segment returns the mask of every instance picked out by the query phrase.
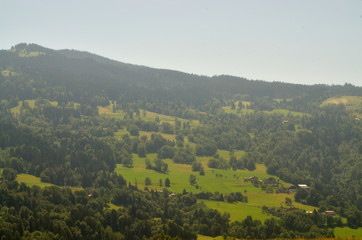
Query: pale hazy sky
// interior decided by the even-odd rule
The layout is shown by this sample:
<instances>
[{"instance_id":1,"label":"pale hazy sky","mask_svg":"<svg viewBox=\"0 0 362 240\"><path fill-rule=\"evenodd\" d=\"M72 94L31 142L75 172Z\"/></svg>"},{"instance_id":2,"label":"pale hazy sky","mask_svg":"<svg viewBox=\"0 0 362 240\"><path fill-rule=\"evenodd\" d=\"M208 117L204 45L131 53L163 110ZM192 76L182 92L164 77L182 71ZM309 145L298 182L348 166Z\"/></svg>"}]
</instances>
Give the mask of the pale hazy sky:
<instances>
[{"instance_id":1,"label":"pale hazy sky","mask_svg":"<svg viewBox=\"0 0 362 240\"><path fill-rule=\"evenodd\" d=\"M343 84L347 82L356 85L362 86L362 0L178 0L56 0L0 0L0 49L7 49L18 43L34 43L53 49L74 49L87 51L124 62L153 67L171 69L208 76L224 74L262 80L309 84L321 83L330 84Z\"/></svg>"}]
</instances>

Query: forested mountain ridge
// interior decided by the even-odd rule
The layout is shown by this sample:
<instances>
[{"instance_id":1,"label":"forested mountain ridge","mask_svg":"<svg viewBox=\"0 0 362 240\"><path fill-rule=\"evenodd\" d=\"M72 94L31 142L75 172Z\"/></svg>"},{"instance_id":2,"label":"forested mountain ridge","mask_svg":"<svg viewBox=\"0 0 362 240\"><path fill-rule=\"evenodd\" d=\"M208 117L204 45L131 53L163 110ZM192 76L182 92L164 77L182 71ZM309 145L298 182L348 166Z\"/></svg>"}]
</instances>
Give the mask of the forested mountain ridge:
<instances>
[{"instance_id":1,"label":"forested mountain ridge","mask_svg":"<svg viewBox=\"0 0 362 240\"><path fill-rule=\"evenodd\" d=\"M0 51L0 66L3 71L11 68L12 72L25 74L27 78L32 78L37 88L42 87L49 89L49 87L60 87L61 93L50 95L55 100L61 100L58 95L64 95L72 96L70 100L79 102L86 99L86 94L94 95L111 100L117 100L125 102L134 101L135 94L139 102L167 100L179 104L185 104L190 107L196 107L201 108L214 98L229 98L235 94L248 95L252 98L261 97L284 99L292 98L301 101L308 101L327 98L331 96L356 95L361 96L362 88L349 85L341 86L333 86L319 85L309 86L275 82L253 81L241 78L224 75L211 77L201 76L169 70L155 69L113 61L93 54L71 50L62 50L56 51L33 44L18 44L11 51L5 50ZM25 89L18 99L29 99L30 90ZM33 57L20 57L22 52L31 53L43 53ZM17 96L12 92L12 96Z\"/></svg>"},{"instance_id":2,"label":"forested mountain ridge","mask_svg":"<svg viewBox=\"0 0 362 240\"><path fill-rule=\"evenodd\" d=\"M287 238L333 236L333 228L347 225L353 228L362 227L362 121L362 88L347 84L340 86L316 85L312 86L255 81L229 76L207 77L122 63L85 52L70 50L52 50L33 44L20 44L9 50L0 50L0 166L2 170L0 186L0 235L7 239L33 238L56 239L136 239L151 238L160 233L183 239L195 239L197 234L246 238ZM203 193L195 182L216 170L231 171L254 171L256 164L265 164L268 173L294 185L302 183L309 185L310 190L298 189L293 200L316 207L312 215L300 210L289 212L282 208L275 210L274 217L263 223L250 217L231 222L228 214L209 209L197 200L206 198L218 201L247 202L246 192ZM145 168L165 175L169 181L162 192L138 188L136 179L126 179L115 173L115 167L132 168L135 155L144 160ZM167 167L169 161L199 173L200 177L190 176L190 183L197 193L181 191L172 196L172 177ZM44 182L61 186L42 189L15 182L16 174L28 174L38 177ZM273 193L280 190L255 180L255 188ZM338 216L324 216L325 209L335 211ZM64 186L78 187L80 191L73 191ZM326 104L329 102L345 102L345 104ZM230 156L220 155L227 150Z\"/></svg>"}]
</instances>

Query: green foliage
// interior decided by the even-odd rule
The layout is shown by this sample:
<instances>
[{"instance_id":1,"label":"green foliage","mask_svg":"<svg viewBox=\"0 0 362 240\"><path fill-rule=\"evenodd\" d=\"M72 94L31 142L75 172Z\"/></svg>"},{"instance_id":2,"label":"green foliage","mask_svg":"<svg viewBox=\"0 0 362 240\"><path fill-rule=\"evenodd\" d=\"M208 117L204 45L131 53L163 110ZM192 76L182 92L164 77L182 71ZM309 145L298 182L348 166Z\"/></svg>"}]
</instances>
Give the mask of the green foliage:
<instances>
[{"instance_id":1,"label":"green foliage","mask_svg":"<svg viewBox=\"0 0 362 240\"><path fill-rule=\"evenodd\" d=\"M153 161L153 164L152 164L150 159L146 158L145 162L146 168L147 169L151 169L161 173L166 173L168 169L168 164L163 162L161 159L157 158Z\"/></svg>"},{"instance_id":2,"label":"green foliage","mask_svg":"<svg viewBox=\"0 0 362 240\"><path fill-rule=\"evenodd\" d=\"M13 169L9 168L5 168L4 170L3 168L2 175L3 179L10 181L14 181L16 179L17 175L17 171Z\"/></svg>"},{"instance_id":3,"label":"green foliage","mask_svg":"<svg viewBox=\"0 0 362 240\"><path fill-rule=\"evenodd\" d=\"M158 152L158 158L163 159L169 158L173 158L175 154L176 149L170 146L166 145L162 147L158 150L157 154Z\"/></svg>"},{"instance_id":4,"label":"green foliage","mask_svg":"<svg viewBox=\"0 0 362 240\"><path fill-rule=\"evenodd\" d=\"M192 185L196 185L197 183L196 178L197 177L192 174L190 174L189 179L190 184Z\"/></svg>"},{"instance_id":5,"label":"green foliage","mask_svg":"<svg viewBox=\"0 0 362 240\"><path fill-rule=\"evenodd\" d=\"M326 227L342 226L345 220L350 227L357 228L361 226L362 132L360 117L362 113L360 104L361 88L352 86L308 86L247 80L228 76L206 77L165 70L159 70L119 63L89 53L65 50L56 51L33 44L19 44L10 51L0 51L0 165L2 169L0 225L0 236L4 238L29 239L196 239L196 234L245 238L312 238L334 236ZM266 171L258 172L258 167L265 163L268 172L296 185L302 183L309 184L310 190L297 190L293 205L309 204L322 210L335 210L338 216L324 216L316 211L312 214L305 214L299 211L279 214L277 219L266 219L260 208L266 201L275 207L285 200L286 205L292 204L291 196L273 193L282 181L268 184ZM209 206L222 210L231 209L233 221L235 212L249 212L263 219L264 223L250 217L230 224L228 213L221 214L196 201L202 197ZM137 176L140 186L159 181L161 187L166 172L170 176L165 179L163 193L152 190L148 192L138 191ZM114 173L116 164L125 166L128 179ZM243 177L250 177L255 174L265 181L241 182ZM27 185L14 182L16 178L29 180ZM45 187L53 184L78 188ZM238 191L241 187L247 191L247 197ZM30 181L30 176L43 182ZM186 193L191 189L199 195ZM197 178L191 170L200 172ZM40 184L44 189L38 188L33 184ZM155 160L143 159L150 156Z\"/></svg>"},{"instance_id":6,"label":"green foliage","mask_svg":"<svg viewBox=\"0 0 362 240\"><path fill-rule=\"evenodd\" d=\"M151 180L149 179L151 178L146 177L145 182L146 187L147 186L152 184Z\"/></svg>"},{"instance_id":7,"label":"green foliage","mask_svg":"<svg viewBox=\"0 0 362 240\"><path fill-rule=\"evenodd\" d=\"M165 181L165 187L170 187L171 185L169 178L166 178Z\"/></svg>"},{"instance_id":8,"label":"green foliage","mask_svg":"<svg viewBox=\"0 0 362 240\"><path fill-rule=\"evenodd\" d=\"M196 161L196 158L192 151L192 149L188 146L185 147L187 148L179 148L176 152L174 156L173 161L176 163L191 164Z\"/></svg>"},{"instance_id":9,"label":"green foliage","mask_svg":"<svg viewBox=\"0 0 362 240\"><path fill-rule=\"evenodd\" d=\"M229 169L230 167L227 161L221 157L217 156L215 156L209 160L208 165L209 168L222 169Z\"/></svg>"},{"instance_id":10,"label":"green foliage","mask_svg":"<svg viewBox=\"0 0 362 240\"><path fill-rule=\"evenodd\" d=\"M127 130L129 131L131 136L139 136L139 128L135 125L131 125Z\"/></svg>"}]
</instances>

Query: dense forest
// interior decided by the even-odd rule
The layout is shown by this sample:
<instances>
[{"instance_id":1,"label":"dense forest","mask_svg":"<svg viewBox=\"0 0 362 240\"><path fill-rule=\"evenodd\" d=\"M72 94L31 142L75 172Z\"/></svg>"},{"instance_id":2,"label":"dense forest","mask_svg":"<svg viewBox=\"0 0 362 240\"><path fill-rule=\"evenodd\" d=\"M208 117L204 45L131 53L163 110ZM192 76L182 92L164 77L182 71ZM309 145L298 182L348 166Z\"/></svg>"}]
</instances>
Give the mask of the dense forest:
<instances>
[{"instance_id":1,"label":"dense forest","mask_svg":"<svg viewBox=\"0 0 362 240\"><path fill-rule=\"evenodd\" d=\"M328 99L346 96L362 97L362 88L347 84L343 86L314 85L310 86L252 80L225 75L208 77L121 63L89 53L72 50L52 50L33 44L17 44L11 50L0 50L0 166L1 170L0 191L0 239L196 239L198 235L264 239L271 238L299 238L334 237L332 227L339 226L362 228L362 101L355 104L322 104ZM162 192L140 188L115 172L117 163L132 169L134 154L141 157L157 153L157 159L146 159L145 168L167 174L168 166L162 159L172 159L174 163L190 165L194 171L204 175L204 167L196 161L198 157L209 157L207 167L215 169L254 170L256 164L265 164L268 173L294 185L305 183L310 189L297 189L294 201L313 206L319 210L309 214L301 210L275 214L264 222L248 217L241 221L230 221L230 215L206 207L199 199L225 200L217 193L195 193L184 191L171 196L169 179ZM44 182L56 185L49 187L30 186L16 181L17 175L24 173L38 177ZM175 117L174 123L164 122L157 118L149 122L141 117L146 111ZM246 152L245 156L225 159L217 154L218 150L235 151L241 150ZM123 118L112 118L100 114L99 108L111 106L113 113L122 112ZM228 194L228 202L246 202L248 198L239 192ZM336 217L324 216L325 209L338 213ZM176 134L175 141L167 139L162 134ZM152 132L150 137L140 136L139 131ZM129 132L119 137L115 134L121 129ZM196 185L196 180L190 176L190 183ZM197 125L189 124L197 120Z\"/></svg>"}]
</instances>

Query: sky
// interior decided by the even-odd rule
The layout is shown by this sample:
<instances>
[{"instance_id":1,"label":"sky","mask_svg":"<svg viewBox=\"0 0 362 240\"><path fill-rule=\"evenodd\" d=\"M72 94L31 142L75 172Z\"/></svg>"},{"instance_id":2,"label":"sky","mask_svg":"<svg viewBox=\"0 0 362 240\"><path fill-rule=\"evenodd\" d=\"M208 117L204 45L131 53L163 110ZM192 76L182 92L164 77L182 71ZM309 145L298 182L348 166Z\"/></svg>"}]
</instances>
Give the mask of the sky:
<instances>
[{"instance_id":1,"label":"sky","mask_svg":"<svg viewBox=\"0 0 362 240\"><path fill-rule=\"evenodd\" d=\"M19 43L33 43L54 49L73 49L90 52L123 62L158 68L178 70L189 73L209 76L225 74L259 80L307 84L341 84L349 83L362 87L362 0L206 0L52 0L1 0L0 29L0 49L8 49Z\"/></svg>"}]
</instances>

